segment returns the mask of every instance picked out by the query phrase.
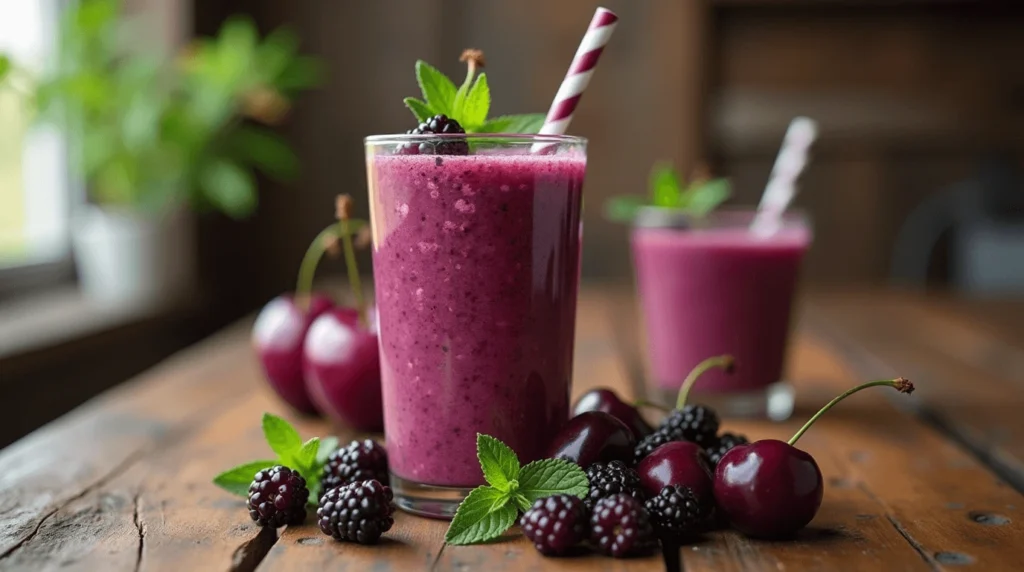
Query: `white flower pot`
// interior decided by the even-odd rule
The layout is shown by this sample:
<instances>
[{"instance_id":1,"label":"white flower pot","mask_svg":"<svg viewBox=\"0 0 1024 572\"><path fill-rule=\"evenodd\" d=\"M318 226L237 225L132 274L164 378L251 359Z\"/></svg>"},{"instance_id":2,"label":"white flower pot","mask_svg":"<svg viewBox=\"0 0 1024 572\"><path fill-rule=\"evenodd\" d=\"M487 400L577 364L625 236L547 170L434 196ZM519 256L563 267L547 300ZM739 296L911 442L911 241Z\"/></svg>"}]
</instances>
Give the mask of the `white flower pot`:
<instances>
[{"instance_id":1,"label":"white flower pot","mask_svg":"<svg viewBox=\"0 0 1024 572\"><path fill-rule=\"evenodd\" d=\"M88 298L102 304L153 305L164 303L182 295L193 284L195 259L192 220L185 210L177 210L162 214L146 214L127 209L115 209L88 205L77 218L71 235L81 291Z\"/></svg>"}]
</instances>

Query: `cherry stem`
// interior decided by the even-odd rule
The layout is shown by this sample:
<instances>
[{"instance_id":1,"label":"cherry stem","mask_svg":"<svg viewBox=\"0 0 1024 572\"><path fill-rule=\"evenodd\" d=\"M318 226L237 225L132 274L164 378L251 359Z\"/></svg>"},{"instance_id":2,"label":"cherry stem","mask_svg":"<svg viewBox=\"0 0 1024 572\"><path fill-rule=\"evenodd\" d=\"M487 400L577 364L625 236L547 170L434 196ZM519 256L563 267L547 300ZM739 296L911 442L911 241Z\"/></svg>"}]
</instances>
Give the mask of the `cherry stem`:
<instances>
[{"instance_id":1,"label":"cherry stem","mask_svg":"<svg viewBox=\"0 0 1024 572\"><path fill-rule=\"evenodd\" d=\"M905 378L900 377L895 379L874 381L862 384L851 389L836 397L827 404L806 422L793 436L788 442L792 447L814 423L825 413L835 405L847 397L864 389L877 386L889 386L894 388L903 393L911 394L914 390L914 384Z\"/></svg>"},{"instance_id":2,"label":"cherry stem","mask_svg":"<svg viewBox=\"0 0 1024 572\"><path fill-rule=\"evenodd\" d=\"M342 216L338 222L338 227L340 232L344 256L350 287L352 291L359 322L363 327L367 327L365 301L363 295L357 262L354 249L350 225L351 221L347 216Z\"/></svg>"},{"instance_id":3,"label":"cherry stem","mask_svg":"<svg viewBox=\"0 0 1024 572\"><path fill-rule=\"evenodd\" d=\"M327 249L327 244L337 236L337 226L333 224L320 232L310 245L305 254L300 265L295 295L296 302L303 311L308 310L310 303L315 273L319 263Z\"/></svg>"},{"instance_id":4,"label":"cherry stem","mask_svg":"<svg viewBox=\"0 0 1024 572\"><path fill-rule=\"evenodd\" d=\"M709 369L716 367L722 368L727 372L731 371L734 363L734 358L727 354L708 358L698 364L693 368L685 379L680 389L676 402L676 409L682 409L685 405L687 401L689 391L700 376Z\"/></svg>"}]
</instances>

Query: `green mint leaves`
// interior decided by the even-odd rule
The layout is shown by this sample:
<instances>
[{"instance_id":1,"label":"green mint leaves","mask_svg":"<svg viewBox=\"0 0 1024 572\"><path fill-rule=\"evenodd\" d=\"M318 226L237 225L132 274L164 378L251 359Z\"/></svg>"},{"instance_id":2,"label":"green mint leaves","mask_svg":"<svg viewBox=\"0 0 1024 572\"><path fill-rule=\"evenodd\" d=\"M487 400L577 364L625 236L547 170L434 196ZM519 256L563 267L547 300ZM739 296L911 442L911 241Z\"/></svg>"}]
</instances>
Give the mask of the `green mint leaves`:
<instances>
[{"instance_id":1,"label":"green mint leaves","mask_svg":"<svg viewBox=\"0 0 1024 572\"><path fill-rule=\"evenodd\" d=\"M696 176L688 184L684 184L681 177L669 164L658 164L652 169L649 185L649 197L627 195L610 198L606 205L605 213L609 219L621 222L630 222L634 219L639 208L646 206L653 206L679 210L694 218L703 218L727 200L731 194L731 186L729 180L724 178L708 179L704 177Z\"/></svg>"},{"instance_id":2,"label":"green mint leaves","mask_svg":"<svg viewBox=\"0 0 1024 572\"><path fill-rule=\"evenodd\" d=\"M468 74L462 85L457 87L452 80L436 68L421 60L417 61L415 67L417 82L422 93L422 99L408 97L403 100L418 122L422 122L435 115L442 114L454 119L469 133L537 133L544 122L545 114L506 115L488 119L491 102L491 94L486 73L476 73L477 67L482 67L482 54L477 53L462 59L469 60Z\"/></svg>"},{"instance_id":3,"label":"green mint leaves","mask_svg":"<svg viewBox=\"0 0 1024 572\"><path fill-rule=\"evenodd\" d=\"M460 504L445 536L445 542L455 545L473 544L489 541L499 537L513 525L520 511L527 511L535 500L557 494L570 494L584 499L590 489L586 475L580 467L568 461L551 459L538 460L522 468L515 453L498 439L482 434L477 434L477 455L488 486L477 487Z\"/></svg>"},{"instance_id":4,"label":"green mint leaves","mask_svg":"<svg viewBox=\"0 0 1024 572\"><path fill-rule=\"evenodd\" d=\"M269 413L265 413L262 420L262 425L265 438L272 451L277 455L276 459L252 461L235 467L218 475L213 479L213 483L232 494L244 497L248 496L248 488L257 472L275 465L283 465L299 472L304 478L310 491L309 504L313 505L317 504L316 493L319 489L321 473L328 456L339 445L336 437L318 438L314 437L303 443L295 428L285 420Z\"/></svg>"}]
</instances>

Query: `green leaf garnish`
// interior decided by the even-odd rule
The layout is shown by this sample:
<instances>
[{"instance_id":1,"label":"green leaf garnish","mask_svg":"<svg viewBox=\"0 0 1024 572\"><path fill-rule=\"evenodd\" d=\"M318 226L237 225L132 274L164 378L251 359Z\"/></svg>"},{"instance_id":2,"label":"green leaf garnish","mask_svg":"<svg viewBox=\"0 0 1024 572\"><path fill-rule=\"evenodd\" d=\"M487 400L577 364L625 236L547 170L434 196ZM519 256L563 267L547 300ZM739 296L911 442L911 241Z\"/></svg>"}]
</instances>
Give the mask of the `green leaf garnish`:
<instances>
[{"instance_id":1,"label":"green leaf garnish","mask_svg":"<svg viewBox=\"0 0 1024 572\"><path fill-rule=\"evenodd\" d=\"M419 122L425 121L434 115L433 111L428 104L421 100L412 97L408 97L403 100L406 106L413 114Z\"/></svg>"},{"instance_id":2,"label":"green leaf garnish","mask_svg":"<svg viewBox=\"0 0 1024 572\"><path fill-rule=\"evenodd\" d=\"M477 434L477 453L487 485L475 488L460 504L446 534L445 540L450 544L472 544L489 541L499 537L514 524L519 511L527 511L535 500L558 494L569 494L584 498L589 490L588 478L579 466L564 460L547 459L531 463L521 469L517 456L509 447L493 437Z\"/></svg>"},{"instance_id":3,"label":"green leaf garnish","mask_svg":"<svg viewBox=\"0 0 1024 572\"><path fill-rule=\"evenodd\" d=\"M423 99L407 97L403 101L420 123L438 114L443 114L457 121L467 133L517 133L530 134L539 132L544 123L546 115L537 113L518 115L508 115L487 119L491 103L490 87L486 73L475 73L483 64L482 57L467 57L465 53L462 61L469 63L466 78L457 89L452 80L434 67L422 60L416 62L416 75Z\"/></svg>"},{"instance_id":4,"label":"green leaf garnish","mask_svg":"<svg viewBox=\"0 0 1024 572\"><path fill-rule=\"evenodd\" d=\"M256 473L264 469L269 468L277 464L277 461L271 460L259 460L243 464L223 472L213 479L213 483L230 493L238 496L247 497L249 487Z\"/></svg>"},{"instance_id":5,"label":"green leaf garnish","mask_svg":"<svg viewBox=\"0 0 1024 572\"><path fill-rule=\"evenodd\" d=\"M489 119L476 131L480 133L538 133L543 125L546 118L546 114L536 113L531 114L511 115L500 116Z\"/></svg>"},{"instance_id":6,"label":"green leaf garnish","mask_svg":"<svg viewBox=\"0 0 1024 572\"><path fill-rule=\"evenodd\" d=\"M490 107L490 93L488 84L486 74L481 73L477 78L472 87L459 107L453 112L461 118L460 123L465 128L471 128L475 130L486 121L486 117Z\"/></svg>"},{"instance_id":7,"label":"green leaf garnish","mask_svg":"<svg viewBox=\"0 0 1024 572\"><path fill-rule=\"evenodd\" d=\"M482 486L473 490L462 502L445 535L445 540L448 544L457 545L473 544L487 541L498 537L510 528L515 522L518 513L515 507L509 504L507 494L492 487Z\"/></svg>"},{"instance_id":8,"label":"green leaf garnish","mask_svg":"<svg viewBox=\"0 0 1024 572\"><path fill-rule=\"evenodd\" d=\"M456 93L456 88L453 82L444 74L424 61L418 60L415 66L417 81L420 87L424 99L434 114L445 114L451 116Z\"/></svg>"},{"instance_id":9,"label":"green leaf garnish","mask_svg":"<svg viewBox=\"0 0 1024 572\"><path fill-rule=\"evenodd\" d=\"M237 466L216 476L213 481L216 485L233 494L245 497L248 493L248 488L257 472L276 465L286 466L298 472L305 479L310 492L308 504L317 505L321 473L330 453L337 449L338 441L337 437L312 438L303 443L298 432L289 422L282 418L265 412L261 421L266 441L277 456L275 460L257 460Z\"/></svg>"},{"instance_id":10,"label":"green leaf garnish","mask_svg":"<svg viewBox=\"0 0 1024 572\"><path fill-rule=\"evenodd\" d=\"M478 458L486 481L499 491L506 492L510 491L510 483L519 478L520 466L517 456L509 447L500 441L487 435L478 434L477 439Z\"/></svg>"},{"instance_id":11,"label":"green leaf garnish","mask_svg":"<svg viewBox=\"0 0 1024 572\"><path fill-rule=\"evenodd\" d=\"M578 465L562 459L542 459L528 464L521 469L519 492L531 503L539 499L558 494L567 494L585 498L589 490L589 482L584 472Z\"/></svg>"},{"instance_id":12,"label":"green leaf garnish","mask_svg":"<svg viewBox=\"0 0 1024 572\"><path fill-rule=\"evenodd\" d=\"M264 413L262 421L262 426L265 438L268 444L274 452L281 458L286 458L291 456L299 450L302 446L302 441L297 431L292 425L282 418L269 413Z\"/></svg>"},{"instance_id":13,"label":"green leaf garnish","mask_svg":"<svg viewBox=\"0 0 1024 572\"><path fill-rule=\"evenodd\" d=\"M703 218L727 200L731 194L731 186L729 180L724 178L710 179L698 178L685 185L680 175L669 165L661 163L654 165L650 176L648 197L637 195L626 195L611 197L605 204L605 215L611 220L619 222L632 222L641 207L652 206L680 211L693 218Z\"/></svg>"}]
</instances>

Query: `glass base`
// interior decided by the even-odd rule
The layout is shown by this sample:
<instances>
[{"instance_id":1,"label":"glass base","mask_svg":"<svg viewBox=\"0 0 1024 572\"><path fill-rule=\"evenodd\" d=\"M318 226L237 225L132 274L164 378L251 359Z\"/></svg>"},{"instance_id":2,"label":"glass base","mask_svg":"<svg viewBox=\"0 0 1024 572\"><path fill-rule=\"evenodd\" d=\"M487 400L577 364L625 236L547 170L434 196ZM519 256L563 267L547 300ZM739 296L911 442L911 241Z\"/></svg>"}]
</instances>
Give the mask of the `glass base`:
<instances>
[{"instance_id":1,"label":"glass base","mask_svg":"<svg viewBox=\"0 0 1024 572\"><path fill-rule=\"evenodd\" d=\"M688 401L714 408L720 417L727 418L769 419L775 421L784 421L792 415L794 407L794 389L788 382L780 381L758 390L744 392L714 393L705 392L691 393ZM678 391L659 388L648 388L650 398L653 402L670 408L674 406Z\"/></svg>"},{"instance_id":2,"label":"glass base","mask_svg":"<svg viewBox=\"0 0 1024 572\"><path fill-rule=\"evenodd\" d=\"M421 484L401 478L389 472L390 486L394 494L394 499L397 506L404 511L425 517L450 520L454 515L460 503L475 487L451 487Z\"/></svg>"}]
</instances>

